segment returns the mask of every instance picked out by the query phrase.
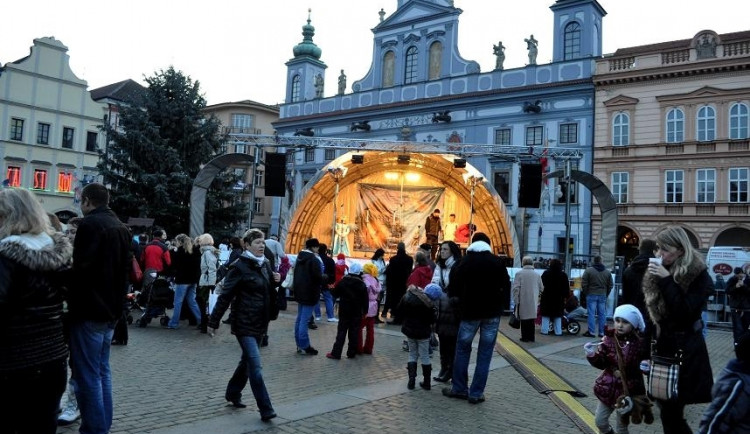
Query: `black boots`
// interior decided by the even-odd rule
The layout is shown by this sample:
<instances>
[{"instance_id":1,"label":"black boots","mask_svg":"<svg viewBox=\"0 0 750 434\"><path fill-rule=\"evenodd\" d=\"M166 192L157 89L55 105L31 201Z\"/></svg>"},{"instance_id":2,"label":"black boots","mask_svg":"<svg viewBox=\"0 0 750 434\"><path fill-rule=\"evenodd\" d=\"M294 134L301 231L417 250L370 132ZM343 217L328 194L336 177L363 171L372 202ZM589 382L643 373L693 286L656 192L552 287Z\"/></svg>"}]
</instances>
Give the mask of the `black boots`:
<instances>
[{"instance_id":1,"label":"black boots","mask_svg":"<svg viewBox=\"0 0 750 434\"><path fill-rule=\"evenodd\" d=\"M440 371L438 375L435 377L432 379L438 382L445 383L449 381L452 377L452 366L443 366Z\"/></svg>"},{"instance_id":2,"label":"black boots","mask_svg":"<svg viewBox=\"0 0 750 434\"><path fill-rule=\"evenodd\" d=\"M407 364L408 376L409 378L407 387L412 391L415 387L415 383L417 372L417 363L415 362L408 362Z\"/></svg>"},{"instance_id":3,"label":"black boots","mask_svg":"<svg viewBox=\"0 0 750 434\"><path fill-rule=\"evenodd\" d=\"M420 387L424 389L425 390L430 390L431 388L431 369L432 369L431 365L422 365L422 370L424 381L420 383Z\"/></svg>"}]
</instances>

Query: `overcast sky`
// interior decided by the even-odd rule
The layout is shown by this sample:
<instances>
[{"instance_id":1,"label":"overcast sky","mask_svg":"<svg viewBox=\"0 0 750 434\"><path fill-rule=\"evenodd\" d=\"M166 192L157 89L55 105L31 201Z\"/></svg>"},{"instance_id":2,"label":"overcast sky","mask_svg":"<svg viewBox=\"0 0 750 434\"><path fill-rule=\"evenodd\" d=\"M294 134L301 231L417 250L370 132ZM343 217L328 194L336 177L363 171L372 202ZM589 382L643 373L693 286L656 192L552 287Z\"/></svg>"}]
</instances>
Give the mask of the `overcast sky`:
<instances>
[{"instance_id":1,"label":"overcast sky","mask_svg":"<svg viewBox=\"0 0 750 434\"><path fill-rule=\"evenodd\" d=\"M327 64L325 96L335 95L339 70L344 69L348 77L348 93L353 82L364 77L371 65L373 37L371 29L379 23L378 11L383 7L387 17L395 11L398 0L280 0L266 1L234 0L130 0L122 2L95 0L23 0L3 2L0 29L0 63L15 61L27 55L35 37L53 36L68 47L72 70L93 89L129 78L143 83L143 78L172 65L199 82L209 104L249 99L268 104L281 103L284 97L286 63L292 56L292 47L302 40L301 27L306 21L309 7L316 32L314 41L322 50L321 60ZM709 29L722 33L750 30L747 18L748 0L598 0L605 10L603 44L605 55L619 48L693 37L700 30ZM539 44L538 64L551 61L553 15L549 7L555 0L455 0L455 6L464 10L459 19L458 47L463 58L479 62L482 72L494 69L493 44L502 41L506 48L505 69L523 66L527 60L526 45L523 40L533 33Z\"/></svg>"}]
</instances>

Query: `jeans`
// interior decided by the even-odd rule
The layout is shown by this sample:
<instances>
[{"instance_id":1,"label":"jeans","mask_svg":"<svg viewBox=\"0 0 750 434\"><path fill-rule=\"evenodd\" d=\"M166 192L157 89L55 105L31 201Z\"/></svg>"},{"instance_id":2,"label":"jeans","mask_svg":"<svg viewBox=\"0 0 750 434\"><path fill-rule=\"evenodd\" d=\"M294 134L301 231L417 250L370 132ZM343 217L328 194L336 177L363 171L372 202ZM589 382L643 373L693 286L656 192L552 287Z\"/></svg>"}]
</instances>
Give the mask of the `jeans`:
<instances>
[{"instance_id":1,"label":"jeans","mask_svg":"<svg viewBox=\"0 0 750 434\"><path fill-rule=\"evenodd\" d=\"M183 301L187 296L188 305L197 322L201 322L201 312L196 301L196 284L177 284L175 287L173 315L168 324L169 329L178 327Z\"/></svg>"},{"instance_id":2,"label":"jeans","mask_svg":"<svg viewBox=\"0 0 750 434\"><path fill-rule=\"evenodd\" d=\"M226 388L225 398L230 401L239 400L241 399L243 389L249 380L252 392L259 410L262 416L268 415L274 412L269 395L264 382L262 374L262 367L259 346L259 338L251 336L236 336L238 342L242 351L242 357L237 367Z\"/></svg>"},{"instance_id":3,"label":"jeans","mask_svg":"<svg viewBox=\"0 0 750 434\"><path fill-rule=\"evenodd\" d=\"M562 334L562 317L554 317L552 319L554 327L554 334L558 336ZM550 317L542 316L541 326L540 330L541 334L548 334L549 329Z\"/></svg>"},{"instance_id":4,"label":"jeans","mask_svg":"<svg viewBox=\"0 0 750 434\"><path fill-rule=\"evenodd\" d=\"M596 320L598 320L599 327L598 332L599 335L603 335L606 321L606 295L587 295L586 297L588 314L588 332L592 334L596 334Z\"/></svg>"},{"instance_id":5,"label":"jeans","mask_svg":"<svg viewBox=\"0 0 750 434\"><path fill-rule=\"evenodd\" d=\"M420 340L408 338L407 340L409 352L408 355L408 362L415 362L419 361L421 365L431 365L430 350L430 345L429 343L430 339L420 339Z\"/></svg>"},{"instance_id":6,"label":"jeans","mask_svg":"<svg viewBox=\"0 0 750 434\"><path fill-rule=\"evenodd\" d=\"M324 298L324 302L326 307L326 314L328 319L332 319L335 318L334 305L334 298L330 290L323 290L322 293Z\"/></svg>"},{"instance_id":7,"label":"jeans","mask_svg":"<svg viewBox=\"0 0 750 434\"><path fill-rule=\"evenodd\" d=\"M297 317L295 323L295 340L298 348L303 350L311 346L308 330L308 322L312 316L315 305L307 305L299 304L298 307Z\"/></svg>"},{"instance_id":8,"label":"jeans","mask_svg":"<svg viewBox=\"0 0 750 434\"><path fill-rule=\"evenodd\" d=\"M67 362L64 358L32 367L5 372L0 375L0 419L2 426L0 432L4 433L8 432L16 434L55 434L57 430L57 415L60 399L66 387Z\"/></svg>"},{"instance_id":9,"label":"jeans","mask_svg":"<svg viewBox=\"0 0 750 434\"><path fill-rule=\"evenodd\" d=\"M496 317L478 320L463 320L460 324L457 338L456 349L453 368L452 391L458 394L466 394L470 397L479 398L483 396L488 376L490 363L493 353L501 317ZM472 342L478 330L480 334L475 370L471 384L468 388L468 367L472 349Z\"/></svg>"},{"instance_id":10,"label":"jeans","mask_svg":"<svg viewBox=\"0 0 750 434\"><path fill-rule=\"evenodd\" d=\"M112 387L111 373L109 363L111 341L114 331L115 322L103 322L85 321L72 324L70 330L70 345L72 374L77 386L76 395L82 419L79 431L82 434L107 434L111 428L113 412Z\"/></svg>"}]
</instances>

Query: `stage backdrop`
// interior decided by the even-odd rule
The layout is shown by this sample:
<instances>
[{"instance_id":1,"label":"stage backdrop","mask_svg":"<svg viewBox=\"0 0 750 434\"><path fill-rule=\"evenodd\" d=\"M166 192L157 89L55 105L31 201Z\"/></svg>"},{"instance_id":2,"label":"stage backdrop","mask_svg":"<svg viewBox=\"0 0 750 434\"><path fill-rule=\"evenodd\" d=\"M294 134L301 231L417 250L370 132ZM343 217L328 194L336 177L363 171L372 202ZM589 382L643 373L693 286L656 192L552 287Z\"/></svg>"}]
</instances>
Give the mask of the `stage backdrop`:
<instances>
[{"instance_id":1,"label":"stage backdrop","mask_svg":"<svg viewBox=\"0 0 750 434\"><path fill-rule=\"evenodd\" d=\"M444 187L408 186L390 185L371 184L358 184L359 199L357 203L356 219L358 223L354 239L354 250L362 251L373 251L378 248L382 248L388 251L395 251L397 243L403 240L407 247L407 251L412 251L423 242L423 226L427 217L437 208L442 209Z\"/></svg>"}]
</instances>

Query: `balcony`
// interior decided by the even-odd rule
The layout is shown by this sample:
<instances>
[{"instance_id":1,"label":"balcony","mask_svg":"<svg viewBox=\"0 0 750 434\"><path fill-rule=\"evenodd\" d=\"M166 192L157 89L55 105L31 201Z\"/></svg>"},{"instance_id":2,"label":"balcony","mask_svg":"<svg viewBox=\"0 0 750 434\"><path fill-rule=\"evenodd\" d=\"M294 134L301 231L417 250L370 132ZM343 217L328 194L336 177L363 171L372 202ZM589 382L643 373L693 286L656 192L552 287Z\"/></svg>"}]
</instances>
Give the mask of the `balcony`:
<instances>
[{"instance_id":1,"label":"balcony","mask_svg":"<svg viewBox=\"0 0 750 434\"><path fill-rule=\"evenodd\" d=\"M233 127L221 127L221 135L236 134L259 135L261 135L261 129L257 128Z\"/></svg>"},{"instance_id":2,"label":"balcony","mask_svg":"<svg viewBox=\"0 0 750 434\"><path fill-rule=\"evenodd\" d=\"M683 206L681 205L665 205L664 208L664 214L667 215L683 215Z\"/></svg>"},{"instance_id":3,"label":"balcony","mask_svg":"<svg viewBox=\"0 0 750 434\"><path fill-rule=\"evenodd\" d=\"M728 214L731 216L747 216L750 206L747 204L728 204Z\"/></svg>"}]
</instances>

